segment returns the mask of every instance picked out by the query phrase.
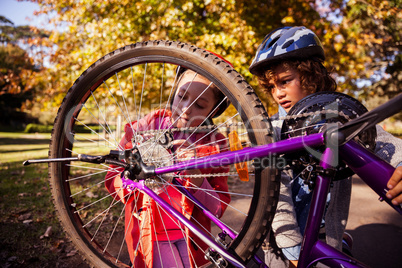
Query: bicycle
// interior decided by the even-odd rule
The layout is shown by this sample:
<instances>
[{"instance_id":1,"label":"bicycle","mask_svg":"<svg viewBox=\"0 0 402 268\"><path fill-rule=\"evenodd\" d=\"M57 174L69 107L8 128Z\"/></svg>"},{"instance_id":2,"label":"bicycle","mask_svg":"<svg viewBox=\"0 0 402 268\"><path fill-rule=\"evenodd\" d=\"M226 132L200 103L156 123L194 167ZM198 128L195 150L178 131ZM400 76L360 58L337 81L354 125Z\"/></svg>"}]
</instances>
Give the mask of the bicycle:
<instances>
[{"instance_id":1,"label":"bicycle","mask_svg":"<svg viewBox=\"0 0 402 268\"><path fill-rule=\"evenodd\" d=\"M323 123L320 116L318 122L319 127L312 127L316 132L275 142L273 129L262 103L243 77L224 61L207 51L185 43L169 41L147 41L126 46L104 56L87 69L75 82L66 95L55 119L48 159L28 160L23 164L49 162L49 178L54 205L62 226L83 257L91 264L97 267L130 267L130 262L126 250L124 224L124 205L114 199L112 194L105 189L105 175L111 164L121 167L123 187L131 193L140 191L155 200L161 210L169 213L209 247L205 254L209 261L217 266L228 266L245 267L253 261L264 267L263 262L255 255L269 231L276 207L279 193L279 170L286 166L280 155L303 151L307 148L321 148L319 163L308 165L311 185L315 190L298 267L307 267L318 260L330 266L340 264L355 267L365 267L359 262L318 240L319 223L324 212L326 196L335 173L337 151L350 168L364 180L386 201L400 213L402 209L391 204L385 196L386 182L395 169L352 140L360 133L401 110L402 95L374 110L350 121L349 115L343 116L348 119L343 125ZM154 110L167 107L177 78L177 68L185 67L205 77L220 89L231 103L231 107L220 117L213 128L175 129L159 129L145 133L136 133L134 140L135 146L128 151L118 146L121 137L122 121L127 124L140 118ZM216 218L176 179L181 171L188 169L211 168L226 164L231 170L226 174L207 174L211 176L227 176L232 200L222 218ZM173 131L209 132L219 131L227 134L232 150L177 163L170 152ZM215 225L211 233L207 233L159 197L157 193L173 186L196 205ZM314 117L325 112L314 110L293 118ZM152 103L151 99L159 99L158 103ZM75 161L83 162L76 166ZM376 175L381 174L382 181Z\"/></svg>"}]
</instances>

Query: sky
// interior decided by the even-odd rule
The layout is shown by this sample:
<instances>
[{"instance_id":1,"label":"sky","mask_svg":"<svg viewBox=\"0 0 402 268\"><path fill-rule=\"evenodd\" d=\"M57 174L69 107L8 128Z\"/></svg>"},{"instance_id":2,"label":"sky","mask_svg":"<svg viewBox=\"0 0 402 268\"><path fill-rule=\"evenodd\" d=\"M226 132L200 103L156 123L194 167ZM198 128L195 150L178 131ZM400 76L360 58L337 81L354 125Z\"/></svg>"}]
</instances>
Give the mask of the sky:
<instances>
[{"instance_id":1,"label":"sky","mask_svg":"<svg viewBox=\"0 0 402 268\"><path fill-rule=\"evenodd\" d=\"M24 2L26 1L21 2L14 0L0 0L0 15L4 16L15 24L15 26L30 25L35 26L39 28L46 28L46 24L44 19L33 15L34 11L40 10L38 4L30 2Z\"/></svg>"}]
</instances>

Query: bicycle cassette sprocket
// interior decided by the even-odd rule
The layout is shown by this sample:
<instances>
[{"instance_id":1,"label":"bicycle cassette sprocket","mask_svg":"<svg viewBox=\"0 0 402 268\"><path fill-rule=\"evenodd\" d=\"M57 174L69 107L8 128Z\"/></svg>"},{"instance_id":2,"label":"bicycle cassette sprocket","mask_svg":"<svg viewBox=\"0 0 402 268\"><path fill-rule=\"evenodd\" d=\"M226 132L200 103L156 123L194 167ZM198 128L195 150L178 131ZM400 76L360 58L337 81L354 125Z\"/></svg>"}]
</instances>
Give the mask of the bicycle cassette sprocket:
<instances>
[{"instance_id":1,"label":"bicycle cassette sprocket","mask_svg":"<svg viewBox=\"0 0 402 268\"><path fill-rule=\"evenodd\" d=\"M162 145L157 142L156 143L154 139L150 139L146 141L138 144L137 143L137 148L141 156L143 162L147 165L152 165L156 167L168 166L173 164L173 158L171 154L168 149L167 149ZM171 174L165 174L163 175L155 176L146 180L146 185L157 193L162 192L167 185L171 182L172 178Z\"/></svg>"}]
</instances>

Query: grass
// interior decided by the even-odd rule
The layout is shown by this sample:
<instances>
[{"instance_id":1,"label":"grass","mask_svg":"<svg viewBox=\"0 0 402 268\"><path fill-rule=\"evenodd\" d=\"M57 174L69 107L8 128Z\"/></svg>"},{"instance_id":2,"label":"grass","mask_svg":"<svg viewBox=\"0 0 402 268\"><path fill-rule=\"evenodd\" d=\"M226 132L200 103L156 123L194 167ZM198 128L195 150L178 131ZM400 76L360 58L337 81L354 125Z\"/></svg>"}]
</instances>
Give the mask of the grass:
<instances>
[{"instance_id":1,"label":"grass","mask_svg":"<svg viewBox=\"0 0 402 268\"><path fill-rule=\"evenodd\" d=\"M30 159L46 158L48 154L50 134L35 134L0 132L0 262L2 267L88 267L83 261L65 235L58 221L52 204L48 180L48 171L47 164L37 164L24 167L21 162ZM52 227L52 234L48 237L43 237L48 227Z\"/></svg>"},{"instance_id":2,"label":"grass","mask_svg":"<svg viewBox=\"0 0 402 268\"><path fill-rule=\"evenodd\" d=\"M49 148L50 134L32 134L20 133L0 132L0 164L19 162L21 163L27 159L38 158L43 158L47 157Z\"/></svg>"},{"instance_id":3,"label":"grass","mask_svg":"<svg viewBox=\"0 0 402 268\"><path fill-rule=\"evenodd\" d=\"M24 167L21 163L28 159L47 158L50 134L40 134L8 133L0 132L0 261L4 267L68 267L85 265L79 255L75 254L75 250L64 234L59 224L53 207L47 178L48 171L47 164L37 164ZM50 226L52 231L49 237L42 237Z\"/></svg>"}]
</instances>

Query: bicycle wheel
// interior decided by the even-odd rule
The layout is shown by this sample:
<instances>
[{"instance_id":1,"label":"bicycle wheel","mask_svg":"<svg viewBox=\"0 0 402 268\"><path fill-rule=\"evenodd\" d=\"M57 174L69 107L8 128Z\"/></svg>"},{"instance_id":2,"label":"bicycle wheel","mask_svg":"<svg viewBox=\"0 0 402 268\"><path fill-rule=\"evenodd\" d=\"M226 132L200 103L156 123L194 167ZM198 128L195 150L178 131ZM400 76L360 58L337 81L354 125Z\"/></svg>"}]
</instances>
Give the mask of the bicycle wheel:
<instances>
[{"instance_id":1,"label":"bicycle wheel","mask_svg":"<svg viewBox=\"0 0 402 268\"><path fill-rule=\"evenodd\" d=\"M194 46L178 42L166 41L148 41L130 45L117 50L101 58L86 70L75 82L66 95L56 117L52 134L49 154L50 158L66 158L79 154L104 155L115 149L123 150L118 145L124 133L123 129L125 125L159 109L168 107L177 78L177 68L190 69L208 79L224 93L231 104L223 114L214 120L216 128L208 131L217 131L226 136L227 130L235 128L243 146L253 146L271 143L273 138L270 124L263 106L251 87L230 65L214 55ZM109 167L106 165L72 162L49 163L50 182L54 205L64 229L85 260L97 267L126 267L130 264L125 237L125 204L114 199L112 194L105 189L105 176ZM228 226L239 235L227 246L247 262L260 246L270 228L270 224L273 218L279 193L279 179L277 170L270 164L274 159L269 158L264 167L255 159L248 162L249 181L241 180L234 166L229 166L229 172L222 175L227 178L231 200L221 219ZM220 231L213 225L210 236L216 237ZM151 159L158 167L167 163ZM159 131L145 134L156 137ZM147 143L135 140L141 146ZM205 189L197 189L208 193ZM146 157L143 150L142 157Z\"/></svg>"}]
</instances>

